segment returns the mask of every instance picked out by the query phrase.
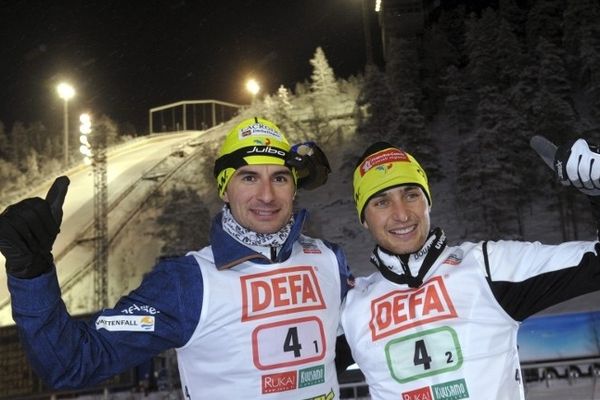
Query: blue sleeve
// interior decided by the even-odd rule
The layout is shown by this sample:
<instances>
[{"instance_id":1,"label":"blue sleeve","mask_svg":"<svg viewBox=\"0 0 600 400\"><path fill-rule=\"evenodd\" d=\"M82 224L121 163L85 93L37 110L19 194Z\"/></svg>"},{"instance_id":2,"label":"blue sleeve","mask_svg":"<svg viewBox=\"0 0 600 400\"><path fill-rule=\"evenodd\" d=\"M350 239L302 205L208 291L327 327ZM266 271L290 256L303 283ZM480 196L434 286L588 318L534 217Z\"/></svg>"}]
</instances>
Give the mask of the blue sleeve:
<instances>
[{"instance_id":1,"label":"blue sleeve","mask_svg":"<svg viewBox=\"0 0 600 400\"><path fill-rule=\"evenodd\" d=\"M354 278L350 270L350 268L347 262L345 254L342 248L336 244L323 240L324 244L333 251L337 259L340 276L341 292L341 296L342 300L345 298L346 294L351 287L354 280Z\"/></svg>"},{"instance_id":2,"label":"blue sleeve","mask_svg":"<svg viewBox=\"0 0 600 400\"><path fill-rule=\"evenodd\" d=\"M184 345L191 337L199 321L202 302L203 286L200 268L192 256L161 262L143 280L139 287L126 296L122 297L112 309L105 309L86 322L74 320L70 317L62 300L55 270L34 279L20 279L8 276L8 284L12 299L13 318L17 325L22 342L32 367L42 380L53 388L72 388L88 386L101 382L125 370L138 365L163 351Z\"/></svg>"}]
</instances>

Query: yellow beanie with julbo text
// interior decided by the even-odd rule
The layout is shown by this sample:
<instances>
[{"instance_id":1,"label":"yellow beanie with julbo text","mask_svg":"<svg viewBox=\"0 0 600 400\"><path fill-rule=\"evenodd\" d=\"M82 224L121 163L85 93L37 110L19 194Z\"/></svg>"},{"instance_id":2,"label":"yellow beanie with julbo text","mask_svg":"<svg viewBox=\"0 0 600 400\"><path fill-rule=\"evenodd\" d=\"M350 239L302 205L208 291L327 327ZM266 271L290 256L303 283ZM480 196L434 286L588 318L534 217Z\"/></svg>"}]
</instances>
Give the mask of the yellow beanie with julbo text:
<instances>
[{"instance_id":1,"label":"yellow beanie with julbo text","mask_svg":"<svg viewBox=\"0 0 600 400\"><path fill-rule=\"evenodd\" d=\"M227 135L219 151L217 160L215 162L213 173L216 179L219 196L223 198L228 183L237 169L245 165L286 165L286 159L291 147L286 138L275 124L265 119L255 117L243 121L233 128ZM292 171L295 181L297 175Z\"/></svg>"}]
</instances>

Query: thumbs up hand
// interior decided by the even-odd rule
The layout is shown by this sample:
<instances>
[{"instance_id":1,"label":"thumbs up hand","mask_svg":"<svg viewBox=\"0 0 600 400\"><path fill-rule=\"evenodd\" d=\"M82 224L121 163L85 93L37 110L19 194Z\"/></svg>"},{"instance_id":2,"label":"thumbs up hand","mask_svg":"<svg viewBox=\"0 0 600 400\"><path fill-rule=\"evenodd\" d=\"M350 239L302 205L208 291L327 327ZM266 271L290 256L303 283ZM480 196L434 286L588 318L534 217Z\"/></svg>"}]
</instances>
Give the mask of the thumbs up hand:
<instances>
[{"instance_id":1,"label":"thumbs up hand","mask_svg":"<svg viewBox=\"0 0 600 400\"><path fill-rule=\"evenodd\" d=\"M561 183L566 186L571 185L589 196L600 196L600 155L596 146L589 146L587 142L583 139L578 139L570 145L558 147L554 162L556 171Z\"/></svg>"},{"instance_id":2,"label":"thumbs up hand","mask_svg":"<svg viewBox=\"0 0 600 400\"><path fill-rule=\"evenodd\" d=\"M5 256L7 273L17 278L28 279L36 277L50 270L53 262L52 249L56 237L60 230L63 214L62 208L70 181L65 175L55 179L44 200L38 197L25 199L6 208L0 215L0 252Z\"/></svg>"}]
</instances>

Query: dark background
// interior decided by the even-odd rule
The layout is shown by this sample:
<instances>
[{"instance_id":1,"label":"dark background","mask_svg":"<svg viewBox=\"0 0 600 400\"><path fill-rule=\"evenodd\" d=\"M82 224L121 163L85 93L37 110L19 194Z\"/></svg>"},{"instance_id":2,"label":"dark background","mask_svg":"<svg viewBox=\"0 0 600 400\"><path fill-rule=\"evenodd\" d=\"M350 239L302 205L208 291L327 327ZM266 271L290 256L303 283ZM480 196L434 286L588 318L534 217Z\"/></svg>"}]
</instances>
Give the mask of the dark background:
<instances>
[{"instance_id":1,"label":"dark background","mask_svg":"<svg viewBox=\"0 0 600 400\"><path fill-rule=\"evenodd\" d=\"M50 128L61 126L63 101L56 94L55 87L60 80L67 80L76 88L77 96L68 103L75 113L89 109L96 114L105 114L119 122L132 122L140 132L146 130L147 109L181 100L214 99L242 104L250 102L250 95L245 91L244 82L250 75L259 80L265 93L274 93L281 84L294 91L295 83L309 80L312 68L309 62L318 46L322 47L337 77L345 78L362 72L365 61L365 48L361 0L247 0L201 1L131 0L47 1L32 0L28 1L4 1L0 3L0 37L1 83L0 119L8 131L16 120L28 123L40 120ZM370 17L374 40L378 39L376 14L371 10Z\"/></svg>"}]
</instances>

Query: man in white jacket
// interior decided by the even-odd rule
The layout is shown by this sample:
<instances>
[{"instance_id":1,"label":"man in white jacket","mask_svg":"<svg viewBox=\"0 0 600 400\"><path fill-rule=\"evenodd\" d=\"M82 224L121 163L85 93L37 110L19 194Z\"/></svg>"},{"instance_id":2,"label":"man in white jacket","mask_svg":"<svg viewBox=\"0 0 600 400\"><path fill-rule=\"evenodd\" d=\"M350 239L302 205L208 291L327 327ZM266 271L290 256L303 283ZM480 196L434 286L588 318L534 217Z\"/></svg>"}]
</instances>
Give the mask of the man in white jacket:
<instances>
[{"instance_id":1,"label":"man in white jacket","mask_svg":"<svg viewBox=\"0 0 600 400\"><path fill-rule=\"evenodd\" d=\"M600 263L598 242L569 242L554 246L514 241L487 241L448 246L444 232L439 228L431 229L430 216L432 198L426 174L417 161L407 152L388 143L379 142L369 147L362 156L354 172L354 196L360 221L370 231L377 244L370 258L378 271L367 277L357 279L355 288L348 293L343 307L341 324L355 360L367 378L372 399L487 399L506 400L525 399L517 349L517 331L521 321L536 312L570 298L600 289ZM600 155L591 151L583 139L557 152L557 169L564 184L572 184L590 196L600 194Z\"/></svg>"}]
</instances>

